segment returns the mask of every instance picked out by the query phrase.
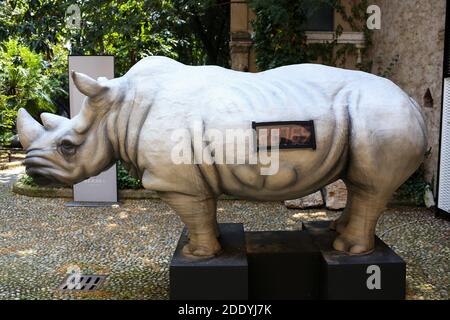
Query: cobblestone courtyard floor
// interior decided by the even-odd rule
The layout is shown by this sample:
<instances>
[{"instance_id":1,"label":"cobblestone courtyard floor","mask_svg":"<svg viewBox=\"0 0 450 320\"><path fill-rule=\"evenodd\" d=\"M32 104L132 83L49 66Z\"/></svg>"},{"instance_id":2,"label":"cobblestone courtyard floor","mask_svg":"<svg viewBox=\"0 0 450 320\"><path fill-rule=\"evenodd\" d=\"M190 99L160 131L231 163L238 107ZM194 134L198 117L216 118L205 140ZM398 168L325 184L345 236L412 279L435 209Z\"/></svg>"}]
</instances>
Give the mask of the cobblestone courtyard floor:
<instances>
[{"instance_id":1,"label":"cobblestone courtyard floor","mask_svg":"<svg viewBox=\"0 0 450 320\"><path fill-rule=\"evenodd\" d=\"M10 190L12 183L23 169L19 168L0 172L0 299L168 299L168 265L183 225L172 210L159 200L126 201L120 208L65 208L63 199L32 198L13 194ZM436 219L430 210L412 208L408 209L389 209L381 219L376 233L407 261L407 299L449 299L450 274L450 222ZM299 230L302 221L335 219L340 213L321 210L304 211L287 209L280 203L261 203L242 201L220 201L218 207L219 222L243 222L247 230ZM78 266L83 273L108 274L109 278L101 290L91 293L63 294L57 289L71 266Z\"/></svg>"}]
</instances>

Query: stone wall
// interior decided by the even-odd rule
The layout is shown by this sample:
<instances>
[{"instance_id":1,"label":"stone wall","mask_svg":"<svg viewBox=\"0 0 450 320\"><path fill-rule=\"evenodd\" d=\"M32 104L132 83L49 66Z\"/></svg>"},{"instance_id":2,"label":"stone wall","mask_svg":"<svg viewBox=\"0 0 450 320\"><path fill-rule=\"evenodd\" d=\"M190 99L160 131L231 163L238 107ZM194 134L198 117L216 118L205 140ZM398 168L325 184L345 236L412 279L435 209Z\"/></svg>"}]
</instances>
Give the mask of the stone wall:
<instances>
[{"instance_id":1,"label":"stone wall","mask_svg":"<svg viewBox=\"0 0 450 320\"><path fill-rule=\"evenodd\" d=\"M395 0L373 0L372 4L378 5L381 9L381 30L374 30L373 47L371 54L374 63L374 74L380 69L385 70L398 53L399 57L398 64L393 68L393 73L389 78L397 84L416 100L422 107L425 115L429 133L429 145L432 149L432 153L425 163L427 181L434 184L436 180L439 146L442 81L442 69L444 48L445 16L446 0Z\"/></svg>"}]
</instances>

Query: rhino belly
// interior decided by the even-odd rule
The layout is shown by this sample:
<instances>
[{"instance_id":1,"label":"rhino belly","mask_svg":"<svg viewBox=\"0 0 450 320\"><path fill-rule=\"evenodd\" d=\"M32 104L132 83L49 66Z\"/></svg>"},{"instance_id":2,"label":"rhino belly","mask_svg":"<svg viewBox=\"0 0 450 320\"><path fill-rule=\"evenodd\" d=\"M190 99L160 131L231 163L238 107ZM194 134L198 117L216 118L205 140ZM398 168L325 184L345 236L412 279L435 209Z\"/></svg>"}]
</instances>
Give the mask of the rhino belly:
<instances>
[{"instance_id":1,"label":"rhino belly","mask_svg":"<svg viewBox=\"0 0 450 320\"><path fill-rule=\"evenodd\" d=\"M259 200L283 200L297 198L315 192L325 185L337 179L347 164L348 147L349 119L347 109L343 107L335 111L335 116L316 120L316 149L303 149L279 150L278 170L273 174L269 175L262 174L263 165L217 165L217 170L222 192L233 195Z\"/></svg>"},{"instance_id":2,"label":"rhino belly","mask_svg":"<svg viewBox=\"0 0 450 320\"><path fill-rule=\"evenodd\" d=\"M256 200L282 200L293 199L311 194L336 178L345 166L345 157L338 159L331 168L331 170L324 170L320 161L315 161L314 157L307 157L302 161L302 151L295 152L290 152L289 157L281 156L279 168L276 174L267 176L261 174L261 166L246 165L224 166L218 169L223 193ZM291 158L290 162L287 158Z\"/></svg>"}]
</instances>

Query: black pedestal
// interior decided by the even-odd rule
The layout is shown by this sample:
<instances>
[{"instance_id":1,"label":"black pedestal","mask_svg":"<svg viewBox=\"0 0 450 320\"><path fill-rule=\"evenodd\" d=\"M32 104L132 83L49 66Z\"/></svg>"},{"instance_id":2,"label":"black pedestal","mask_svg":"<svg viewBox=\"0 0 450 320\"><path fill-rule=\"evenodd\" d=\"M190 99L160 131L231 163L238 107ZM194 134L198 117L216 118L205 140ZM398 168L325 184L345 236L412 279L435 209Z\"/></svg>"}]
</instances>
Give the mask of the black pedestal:
<instances>
[{"instance_id":1,"label":"black pedestal","mask_svg":"<svg viewBox=\"0 0 450 320\"><path fill-rule=\"evenodd\" d=\"M335 232L328 230L329 222L313 222L304 224L305 228L312 236L316 244L322 253L321 298L331 300L357 299L362 300L380 299L385 300L405 300L406 273L406 265L404 261L381 240L377 236L375 250L371 255L357 256L352 256L342 253L336 251L332 248L332 244L336 236Z\"/></svg>"},{"instance_id":2,"label":"black pedestal","mask_svg":"<svg viewBox=\"0 0 450 320\"><path fill-rule=\"evenodd\" d=\"M220 224L221 237L220 241L224 251L220 256L208 259L190 258L184 256L181 251L184 245L188 242L186 228L182 234L170 266L170 298L180 300L231 300L256 299L260 300L283 299L290 300L323 299L329 300L360 299L404 300L405 296L406 263L377 237L375 250L371 255L353 256L335 251L331 246L337 234L329 229L329 221L304 223L306 231L250 232L245 233L242 224Z\"/></svg>"},{"instance_id":3,"label":"black pedestal","mask_svg":"<svg viewBox=\"0 0 450 320\"><path fill-rule=\"evenodd\" d=\"M183 247L188 241L187 231L185 227L183 231L170 265L170 298L176 300L243 300L248 299L248 270L245 244L244 229L242 224L220 224L219 226L221 235L219 240L222 246L223 251L220 256L207 259L189 258L184 256L181 251Z\"/></svg>"},{"instance_id":4,"label":"black pedestal","mask_svg":"<svg viewBox=\"0 0 450 320\"><path fill-rule=\"evenodd\" d=\"M280 231L276 232L246 232L247 255L249 270L249 298L257 300L310 300L319 298L319 283L321 260L320 252L313 242L309 234L302 231Z\"/></svg>"}]
</instances>

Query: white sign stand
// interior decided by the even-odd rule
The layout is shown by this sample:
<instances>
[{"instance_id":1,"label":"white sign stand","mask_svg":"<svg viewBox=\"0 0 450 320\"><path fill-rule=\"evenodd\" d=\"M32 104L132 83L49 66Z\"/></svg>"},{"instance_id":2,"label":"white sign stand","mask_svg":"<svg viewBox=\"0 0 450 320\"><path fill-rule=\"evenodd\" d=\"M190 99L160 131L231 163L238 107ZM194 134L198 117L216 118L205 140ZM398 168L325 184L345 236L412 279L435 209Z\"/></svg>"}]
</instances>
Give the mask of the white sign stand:
<instances>
[{"instance_id":1,"label":"white sign stand","mask_svg":"<svg viewBox=\"0 0 450 320\"><path fill-rule=\"evenodd\" d=\"M115 164L114 166L98 175L90 178L73 186L73 195L74 201L66 204L68 206L109 206L118 202L117 177L117 169ZM111 80L114 76L114 56L69 56L69 70L83 73L95 79L99 77L105 77ZM80 110L85 97L75 86L71 77L69 75L70 116L74 117Z\"/></svg>"}]
</instances>

